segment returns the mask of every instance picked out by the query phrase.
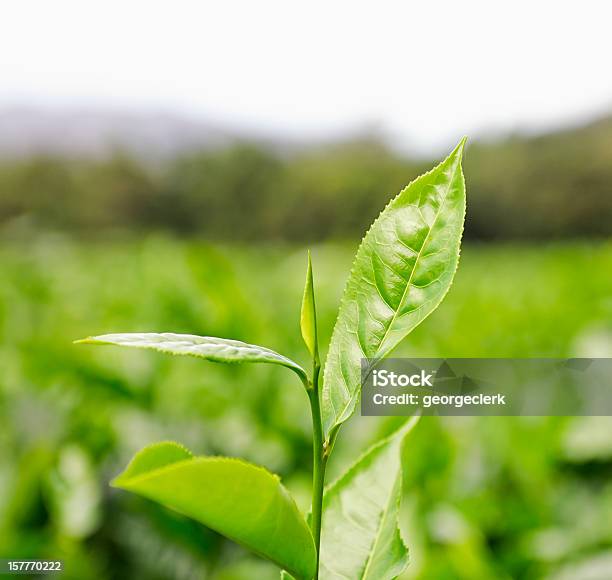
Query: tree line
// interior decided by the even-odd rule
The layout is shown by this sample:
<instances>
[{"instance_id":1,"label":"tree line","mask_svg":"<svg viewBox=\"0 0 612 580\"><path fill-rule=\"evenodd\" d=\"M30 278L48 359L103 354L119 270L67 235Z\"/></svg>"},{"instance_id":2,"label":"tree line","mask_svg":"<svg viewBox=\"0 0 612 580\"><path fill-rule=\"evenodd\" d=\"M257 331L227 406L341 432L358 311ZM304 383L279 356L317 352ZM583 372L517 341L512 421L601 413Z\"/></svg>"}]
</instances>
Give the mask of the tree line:
<instances>
[{"instance_id":1,"label":"tree line","mask_svg":"<svg viewBox=\"0 0 612 580\"><path fill-rule=\"evenodd\" d=\"M69 158L47 154L18 159L0 159L0 229L57 230L87 236L119 231L136 232L162 230L182 236L196 236L216 240L268 240L311 241L359 236L386 202L414 177L431 166L431 160L414 160L398 154L376 138L365 138L286 153L255 143L236 143L221 149L193 151L160 164L152 164L119 151L103 159ZM612 117L581 127L535 137L514 136L492 141L476 141L467 148L464 167L468 188L467 237L474 239L540 239L562 237L608 236L612 231Z\"/></svg>"}]
</instances>

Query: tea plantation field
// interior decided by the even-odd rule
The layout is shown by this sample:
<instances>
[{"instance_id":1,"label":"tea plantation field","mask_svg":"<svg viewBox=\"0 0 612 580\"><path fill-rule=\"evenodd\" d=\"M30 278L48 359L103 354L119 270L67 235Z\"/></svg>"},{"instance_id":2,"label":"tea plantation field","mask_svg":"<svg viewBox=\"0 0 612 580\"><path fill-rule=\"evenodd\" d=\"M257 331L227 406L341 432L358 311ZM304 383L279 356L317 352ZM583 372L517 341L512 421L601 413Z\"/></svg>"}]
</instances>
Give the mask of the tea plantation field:
<instances>
[{"instance_id":1,"label":"tea plantation field","mask_svg":"<svg viewBox=\"0 0 612 580\"><path fill-rule=\"evenodd\" d=\"M180 441L199 454L239 455L279 473L305 510L309 502L310 420L306 397L293 373L266 365L226 366L146 352L72 345L73 339L114 331L175 331L235 338L267 346L306 364L308 359L299 334L299 312L306 262L306 248L282 245L229 247L152 236L142 241L82 242L51 236L27 242L4 242L0 248L0 557L64 559L67 578L207 578L229 580L278 578L276 570L210 531L144 499L107 487L135 451L150 442L167 439ZM401 525L413 560L405 577L423 579L536 578L563 579L612 577L612 420L605 418L427 418L423 419L407 443ZM412 334L398 353L417 356L513 357L612 356L612 242L465 246L455 284L441 307ZM338 303L355 248L350 243L312 247L322 344L329 340ZM332 478L379 433L393 428L394 421L355 416L341 433L328 477Z\"/></svg>"}]
</instances>

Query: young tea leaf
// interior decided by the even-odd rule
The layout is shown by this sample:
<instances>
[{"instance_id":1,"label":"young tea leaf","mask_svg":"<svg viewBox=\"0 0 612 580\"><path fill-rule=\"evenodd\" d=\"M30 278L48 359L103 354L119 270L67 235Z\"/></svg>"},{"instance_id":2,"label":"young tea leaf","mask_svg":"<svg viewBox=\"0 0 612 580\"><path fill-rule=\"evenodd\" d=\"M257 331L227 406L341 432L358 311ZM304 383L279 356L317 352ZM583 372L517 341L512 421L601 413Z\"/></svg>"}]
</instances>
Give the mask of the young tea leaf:
<instances>
[{"instance_id":1,"label":"young tea leaf","mask_svg":"<svg viewBox=\"0 0 612 580\"><path fill-rule=\"evenodd\" d=\"M322 410L325 432L327 437L353 414L360 392L361 358L383 358L440 304L450 287L457 267L465 212L465 185L461 165L463 139L449 157L429 172L417 178L390 202L370 228L359 247L351 273L345 289L332 337L325 367L322 397Z\"/></svg>"},{"instance_id":2,"label":"young tea leaf","mask_svg":"<svg viewBox=\"0 0 612 580\"><path fill-rule=\"evenodd\" d=\"M307 273L301 309L301 315L300 322L302 337L308 349L314 360L319 361L316 314L311 256L310 251L308 253L308 260Z\"/></svg>"},{"instance_id":3,"label":"young tea leaf","mask_svg":"<svg viewBox=\"0 0 612 580\"><path fill-rule=\"evenodd\" d=\"M309 580L314 576L316 561L315 546L309 527L289 494L277 477L263 468L235 459L216 457L195 457L185 448L175 443L165 442L146 447L135 456L124 472L113 481L110 485L136 493L192 518L277 564L299 579Z\"/></svg>"},{"instance_id":4,"label":"young tea leaf","mask_svg":"<svg viewBox=\"0 0 612 580\"><path fill-rule=\"evenodd\" d=\"M322 529L319 580L388 580L398 577L408 564L408 551L400 535L397 522L401 493L401 446L407 435L419 418L414 416L397 431L372 447L341 477L325 490L323 502L324 514Z\"/></svg>"},{"instance_id":5,"label":"young tea leaf","mask_svg":"<svg viewBox=\"0 0 612 580\"><path fill-rule=\"evenodd\" d=\"M123 333L119 334L107 334L83 339L75 342L85 344L110 345L150 349L169 354L194 356L215 362L230 363L239 363L243 362L276 364L284 366L296 372L302 381L307 380L307 375L302 367L290 359L272 350L263 347L234 340L185 334L163 333Z\"/></svg>"}]
</instances>

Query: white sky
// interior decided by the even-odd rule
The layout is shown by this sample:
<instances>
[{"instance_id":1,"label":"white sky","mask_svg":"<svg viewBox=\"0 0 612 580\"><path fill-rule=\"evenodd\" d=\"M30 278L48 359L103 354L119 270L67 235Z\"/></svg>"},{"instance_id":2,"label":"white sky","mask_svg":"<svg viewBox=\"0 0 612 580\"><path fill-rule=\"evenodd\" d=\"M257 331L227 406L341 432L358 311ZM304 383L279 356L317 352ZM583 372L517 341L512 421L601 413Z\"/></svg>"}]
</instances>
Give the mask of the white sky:
<instances>
[{"instance_id":1,"label":"white sky","mask_svg":"<svg viewBox=\"0 0 612 580\"><path fill-rule=\"evenodd\" d=\"M425 0L397 2L291 1L112 1L21 0L3 3L0 21L0 107L19 105L109 107L141 110L160 109L210 119L221 124L284 135L316 137L370 124L378 125L402 145L426 150L449 145L463 134L474 135L487 131L539 129L589 118L612 108L612 2L485 1L438 2Z\"/></svg>"}]
</instances>

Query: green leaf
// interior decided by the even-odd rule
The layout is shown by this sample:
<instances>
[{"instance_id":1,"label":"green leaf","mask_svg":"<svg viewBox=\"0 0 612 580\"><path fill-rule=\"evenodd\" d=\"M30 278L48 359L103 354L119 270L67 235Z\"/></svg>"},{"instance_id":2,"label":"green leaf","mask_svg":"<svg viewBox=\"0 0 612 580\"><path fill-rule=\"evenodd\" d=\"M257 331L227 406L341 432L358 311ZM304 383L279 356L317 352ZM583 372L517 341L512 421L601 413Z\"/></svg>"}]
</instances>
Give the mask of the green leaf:
<instances>
[{"instance_id":1,"label":"green leaf","mask_svg":"<svg viewBox=\"0 0 612 580\"><path fill-rule=\"evenodd\" d=\"M217 457L195 457L184 447L172 442L163 442L146 447L135 456L124 472L114 479L111 485L136 493L192 518L270 560L300 579L310 580L315 573L316 557L314 543L309 527L288 492L280 482L279 478L261 467L236 459Z\"/></svg>"},{"instance_id":2,"label":"green leaf","mask_svg":"<svg viewBox=\"0 0 612 580\"><path fill-rule=\"evenodd\" d=\"M398 514L401 496L401 447L406 436L419 419L416 415L389 437L375 444L342 476L326 489L323 500L324 515L322 529L319 580L387 580L398 577L408 564L408 551L400 535L398 524Z\"/></svg>"},{"instance_id":3,"label":"green leaf","mask_svg":"<svg viewBox=\"0 0 612 580\"><path fill-rule=\"evenodd\" d=\"M119 334L106 334L75 341L76 343L85 344L111 345L149 349L169 354L193 356L216 362L229 363L239 363L244 362L277 364L289 368L298 374L303 381L307 380L307 375L302 367L290 359L272 350L263 347L234 340L185 334L163 333L123 333Z\"/></svg>"},{"instance_id":4,"label":"green leaf","mask_svg":"<svg viewBox=\"0 0 612 580\"><path fill-rule=\"evenodd\" d=\"M310 251L308 251L308 263L306 280L301 308L301 316L300 320L301 332L304 341L310 353L315 361L319 362L316 312L315 303L313 277Z\"/></svg>"},{"instance_id":5,"label":"green leaf","mask_svg":"<svg viewBox=\"0 0 612 580\"><path fill-rule=\"evenodd\" d=\"M438 306L451 286L458 262L465 212L465 184L460 164L465 138L442 164L412 182L390 202L370 228L359 247L351 273L345 289L332 337L324 374L322 409L325 433L327 437L353 414L360 394L361 358L378 359L384 357Z\"/></svg>"}]
</instances>

